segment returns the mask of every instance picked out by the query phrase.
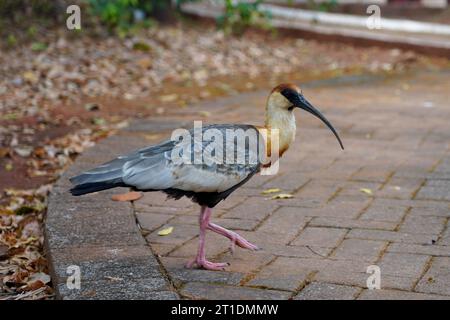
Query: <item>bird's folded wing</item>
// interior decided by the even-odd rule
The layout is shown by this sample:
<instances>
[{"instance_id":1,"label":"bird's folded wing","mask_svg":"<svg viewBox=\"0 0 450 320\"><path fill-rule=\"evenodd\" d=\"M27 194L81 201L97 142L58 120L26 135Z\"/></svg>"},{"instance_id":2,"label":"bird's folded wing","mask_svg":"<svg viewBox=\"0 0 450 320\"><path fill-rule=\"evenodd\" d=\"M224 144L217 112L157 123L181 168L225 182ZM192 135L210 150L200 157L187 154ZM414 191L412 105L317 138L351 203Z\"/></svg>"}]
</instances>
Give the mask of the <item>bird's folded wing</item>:
<instances>
[{"instance_id":1,"label":"bird's folded wing","mask_svg":"<svg viewBox=\"0 0 450 320\"><path fill-rule=\"evenodd\" d=\"M179 141L171 149L161 153L140 153L140 156L125 163L123 167L123 181L127 184L141 190L160 190L169 188L197 192L222 192L229 189L243 181L250 175L252 175L260 169L257 154L257 150L235 140L230 143L224 139L217 143L205 136L197 138L191 130L191 139ZM226 125L215 125L214 128L222 132L230 127ZM227 160L227 155L232 155L233 161ZM203 132L211 127L205 127Z\"/></svg>"},{"instance_id":2,"label":"bird's folded wing","mask_svg":"<svg viewBox=\"0 0 450 320\"><path fill-rule=\"evenodd\" d=\"M154 146L141 149L113 160L71 179L72 183L79 184L90 183L108 180L119 179L125 184L140 190L153 190L176 189L195 192L223 192L242 182L259 170L260 166L257 155L258 150L240 142L236 139L230 142L225 139L226 129L240 129L258 131L253 126L241 125L215 125L203 127L203 133L212 128L222 133L224 137L221 143L214 143L214 138L204 136L197 137L191 129L190 134L191 139L183 139L179 141L166 141ZM230 161L230 154L234 160ZM222 152L218 151L222 147Z\"/></svg>"}]
</instances>

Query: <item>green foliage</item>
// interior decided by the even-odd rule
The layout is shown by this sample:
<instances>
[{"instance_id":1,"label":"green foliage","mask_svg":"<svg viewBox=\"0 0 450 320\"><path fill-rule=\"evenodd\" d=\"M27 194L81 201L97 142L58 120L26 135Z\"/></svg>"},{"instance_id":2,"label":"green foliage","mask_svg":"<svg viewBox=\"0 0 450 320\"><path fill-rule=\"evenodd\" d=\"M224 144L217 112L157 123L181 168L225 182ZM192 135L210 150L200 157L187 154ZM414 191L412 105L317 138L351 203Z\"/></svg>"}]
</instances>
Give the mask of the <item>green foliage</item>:
<instances>
[{"instance_id":1,"label":"green foliage","mask_svg":"<svg viewBox=\"0 0 450 320\"><path fill-rule=\"evenodd\" d=\"M33 42L31 46L31 50L37 52L43 51L47 49L47 45L45 43L39 42Z\"/></svg>"},{"instance_id":2,"label":"green foliage","mask_svg":"<svg viewBox=\"0 0 450 320\"><path fill-rule=\"evenodd\" d=\"M140 25L149 26L150 17L159 18L158 14L170 12L171 8L171 0L88 0L91 14L99 18L101 22L107 26L110 30L114 30L124 34L136 25Z\"/></svg>"},{"instance_id":3,"label":"green foliage","mask_svg":"<svg viewBox=\"0 0 450 320\"><path fill-rule=\"evenodd\" d=\"M0 0L0 15L4 17L10 17L17 13L26 13L35 16L52 16L58 12L67 5L67 0Z\"/></svg>"},{"instance_id":4,"label":"green foliage","mask_svg":"<svg viewBox=\"0 0 450 320\"><path fill-rule=\"evenodd\" d=\"M332 10L336 8L338 4L337 1L338 0L328 0L323 2L317 3L313 0L309 0L308 2L308 6L312 9L316 10L323 11L327 12Z\"/></svg>"},{"instance_id":5,"label":"green foliage","mask_svg":"<svg viewBox=\"0 0 450 320\"><path fill-rule=\"evenodd\" d=\"M34 26L30 26L27 30L27 35L32 38L36 36L37 34L37 28Z\"/></svg>"},{"instance_id":6,"label":"green foliage","mask_svg":"<svg viewBox=\"0 0 450 320\"><path fill-rule=\"evenodd\" d=\"M15 36L11 34L9 34L7 38L7 44L9 47L13 47L16 46L17 42L17 40Z\"/></svg>"},{"instance_id":7,"label":"green foliage","mask_svg":"<svg viewBox=\"0 0 450 320\"><path fill-rule=\"evenodd\" d=\"M242 35L248 27L270 28L270 12L262 11L259 7L263 0L257 0L253 2L239 2L235 3L231 0L225 0L225 13L217 19L218 26L223 29L227 33L232 33L236 35Z\"/></svg>"},{"instance_id":8,"label":"green foliage","mask_svg":"<svg viewBox=\"0 0 450 320\"><path fill-rule=\"evenodd\" d=\"M135 10L143 10L139 6L141 1L137 0L89 0L91 14L98 17L108 28L112 30L117 28L122 30L130 28L135 19L134 14Z\"/></svg>"}]
</instances>

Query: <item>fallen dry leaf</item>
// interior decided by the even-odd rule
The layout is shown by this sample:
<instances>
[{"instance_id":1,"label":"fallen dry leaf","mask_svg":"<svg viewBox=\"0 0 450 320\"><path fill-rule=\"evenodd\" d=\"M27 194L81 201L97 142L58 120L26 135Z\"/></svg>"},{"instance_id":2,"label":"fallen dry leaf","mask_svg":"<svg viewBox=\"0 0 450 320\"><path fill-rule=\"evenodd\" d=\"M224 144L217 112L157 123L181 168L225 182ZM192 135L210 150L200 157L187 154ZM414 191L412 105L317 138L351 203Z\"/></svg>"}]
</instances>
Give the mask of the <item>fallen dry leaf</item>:
<instances>
[{"instance_id":1,"label":"fallen dry leaf","mask_svg":"<svg viewBox=\"0 0 450 320\"><path fill-rule=\"evenodd\" d=\"M5 170L8 171L12 171L13 169L13 164L9 162L9 164L8 162L5 166Z\"/></svg>"},{"instance_id":2,"label":"fallen dry leaf","mask_svg":"<svg viewBox=\"0 0 450 320\"><path fill-rule=\"evenodd\" d=\"M159 99L162 103L166 103L173 102L176 100L177 100L178 96L177 94L170 94L168 95L164 95L159 97Z\"/></svg>"},{"instance_id":3,"label":"fallen dry leaf","mask_svg":"<svg viewBox=\"0 0 450 320\"><path fill-rule=\"evenodd\" d=\"M46 286L41 280L38 280L31 282L26 285L25 287L21 287L21 290L24 291L34 291L40 288L42 288Z\"/></svg>"},{"instance_id":4,"label":"fallen dry leaf","mask_svg":"<svg viewBox=\"0 0 450 320\"><path fill-rule=\"evenodd\" d=\"M2 244L0 244L0 261L1 261L8 258L9 257L8 250L8 246L6 246Z\"/></svg>"},{"instance_id":5,"label":"fallen dry leaf","mask_svg":"<svg viewBox=\"0 0 450 320\"><path fill-rule=\"evenodd\" d=\"M9 153L10 149L9 151L9 148L6 148L0 147L0 158L6 157Z\"/></svg>"},{"instance_id":6,"label":"fallen dry leaf","mask_svg":"<svg viewBox=\"0 0 450 320\"><path fill-rule=\"evenodd\" d=\"M200 110L199 115L205 117L209 117L211 116L211 112L207 111L201 111Z\"/></svg>"},{"instance_id":7,"label":"fallen dry leaf","mask_svg":"<svg viewBox=\"0 0 450 320\"><path fill-rule=\"evenodd\" d=\"M123 281L123 278L118 277L106 276L105 275L105 279L113 282Z\"/></svg>"},{"instance_id":8,"label":"fallen dry leaf","mask_svg":"<svg viewBox=\"0 0 450 320\"><path fill-rule=\"evenodd\" d=\"M163 136L160 134L143 134L144 138L150 141L154 141L161 138Z\"/></svg>"},{"instance_id":9,"label":"fallen dry leaf","mask_svg":"<svg viewBox=\"0 0 450 320\"><path fill-rule=\"evenodd\" d=\"M51 280L50 276L47 274L42 272L38 272L33 274L32 274L29 279L27 283L29 283L27 284L33 283L36 281L40 281L45 284L49 283Z\"/></svg>"},{"instance_id":10,"label":"fallen dry leaf","mask_svg":"<svg viewBox=\"0 0 450 320\"><path fill-rule=\"evenodd\" d=\"M293 198L293 195L289 194L278 194L274 196L270 199L288 199Z\"/></svg>"},{"instance_id":11,"label":"fallen dry leaf","mask_svg":"<svg viewBox=\"0 0 450 320\"><path fill-rule=\"evenodd\" d=\"M140 192L126 192L128 193L114 195L110 198L114 201L122 201L120 202L129 201L134 201L139 199L142 197L142 193Z\"/></svg>"},{"instance_id":12,"label":"fallen dry leaf","mask_svg":"<svg viewBox=\"0 0 450 320\"><path fill-rule=\"evenodd\" d=\"M373 195L373 191L371 189L367 188L361 188L360 191L368 195Z\"/></svg>"},{"instance_id":13,"label":"fallen dry leaf","mask_svg":"<svg viewBox=\"0 0 450 320\"><path fill-rule=\"evenodd\" d=\"M267 194L276 193L281 191L281 189L277 188L269 188L271 189L267 189L261 192L263 194Z\"/></svg>"},{"instance_id":14,"label":"fallen dry leaf","mask_svg":"<svg viewBox=\"0 0 450 320\"><path fill-rule=\"evenodd\" d=\"M171 234L173 230L173 227L167 227L169 228L165 228L159 231L158 234L160 236L165 236Z\"/></svg>"}]
</instances>

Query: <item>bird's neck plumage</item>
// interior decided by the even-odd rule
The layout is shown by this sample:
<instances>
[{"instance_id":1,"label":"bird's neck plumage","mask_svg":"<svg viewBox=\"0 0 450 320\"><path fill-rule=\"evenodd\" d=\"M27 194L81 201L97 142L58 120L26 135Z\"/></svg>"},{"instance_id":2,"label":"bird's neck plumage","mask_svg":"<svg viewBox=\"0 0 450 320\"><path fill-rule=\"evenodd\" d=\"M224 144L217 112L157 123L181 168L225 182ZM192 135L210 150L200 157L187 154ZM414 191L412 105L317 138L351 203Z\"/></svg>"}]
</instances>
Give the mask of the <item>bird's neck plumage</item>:
<instances>
[{"instance_id":1,"label":"bird's neck plumage","mask_svg":"<svg viewBox=\"0 0 450 320\"><path fill-rule=\"evenodd\" d=\"M278 129L279 135L279 154L280 156L289 148L290 144L294 141L296 132L296 126L295 117L293 111L289 111L288 109L281 109L273 99L269 98L266 107L266 111L265 128L270 132L271 129ZM269 138L268 144L271 145ZM268 137L272 136L269 133Z\"/></svg>"}]
</instances>

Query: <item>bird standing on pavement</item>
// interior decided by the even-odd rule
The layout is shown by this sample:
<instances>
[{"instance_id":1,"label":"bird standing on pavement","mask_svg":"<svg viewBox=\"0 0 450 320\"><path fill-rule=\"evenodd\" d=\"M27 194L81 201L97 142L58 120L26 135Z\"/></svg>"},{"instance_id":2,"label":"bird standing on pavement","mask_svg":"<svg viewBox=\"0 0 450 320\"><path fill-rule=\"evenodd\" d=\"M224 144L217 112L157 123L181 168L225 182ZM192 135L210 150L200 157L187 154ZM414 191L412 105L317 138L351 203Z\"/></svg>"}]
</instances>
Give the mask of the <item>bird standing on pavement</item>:
<instances>
[{"instance_id":1,"label":"bird standing on pavement","mask_svg":"<svg viewBox=\"0 0 450 320\"><path fill-rule=\"evenodd\" d=\"M194 129L188 132L188 139L168 140L157 145L144 148L115 159L70 179L75 186L71 189L71 193L76 196L117 187L130 187L135 190L146 191L163 191L170 197L177 199L186 196L201 206L199 220L200 230L197 256L186 265L191 268L195 263L198 267L211 270L223 270L228 263L216 263L208 261L205 254L205 238L207 229L229 238L233 249L235 245L251 250L259 249L238 234L210 222L213 207L250 179L255 173L272 164L261 162L261 154L272 159L273 151L272 131L278 133L275 153L280 156L287 150L294 140L296 129L296 124L293 110L298 107L321 119L335 135L342 149L343 145L335 129L321 113L307 101L298 87L292 84L281 84L273 89L267 100L265 125L260 127L240 124L224 124L210 125L203 127L199 138ZM256 137L257 143L252 145L251 141L242 141L234 135L232 140L224 139L218 144L217 136L228 136L238 131L249 133ZM218 152L212 145L222 147L222 151ZM200 155L200 161L195 161L195 157ZM240 156L245 162L236 161ZM257 161L249 161L250 157ZM231 154L233 159L227 158Z\"/></svg>"}]
</instances>

